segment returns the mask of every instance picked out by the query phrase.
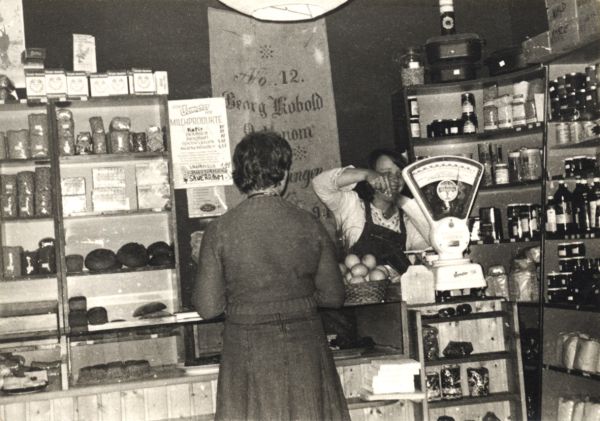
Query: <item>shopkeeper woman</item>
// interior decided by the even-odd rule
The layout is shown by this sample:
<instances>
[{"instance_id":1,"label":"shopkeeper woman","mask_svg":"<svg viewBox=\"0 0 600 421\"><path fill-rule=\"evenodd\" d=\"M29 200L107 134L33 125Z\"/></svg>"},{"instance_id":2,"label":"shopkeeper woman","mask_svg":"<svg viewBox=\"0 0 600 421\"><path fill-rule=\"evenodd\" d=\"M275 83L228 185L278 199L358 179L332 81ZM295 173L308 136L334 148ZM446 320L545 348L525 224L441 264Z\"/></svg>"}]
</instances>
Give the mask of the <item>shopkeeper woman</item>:
<instances>
[{"instance_id":1,"label":"shopkeeper woman","mask_svg":"<svg viewBox=\"0 0 600 421\"><path fill-rule=\"evenodd\" d=\"M310 213L300 209L283 198L292 158L291 146L277 134L270 132L256 132L248 135L236 146L233 157L233 181L247 199L207 226L200 248L199 266L192 297L195 307L202 317L209 319L225 312L225 325L218 383L216 420L284 421L289 420L350 420L347 405L317 307L340 307L344 301L344 288L335 253L335 247L326 230Z\"/></svg>"},{"instance_id":2,"label":"shopkeeper woman","mask_svg":"<svg viewBox=\"0 0 600 421\"><path fill-rule=\"evenodd\" d=\"M349 252L361 256L369 253L375 255L378 261L391 266L400 273L405 272L410 262L404 252L408 250L422 250L430 246L427 241L429 229L428 225L416 202L402 193L405 184L401 172L404 166L403 159L399 153L388 149L376 149L368 156L368 168L357 168L350 166L328 170L320 174L312 180L313 189L317 195L334 215L337 227L341 232L345 248Z\"/></svg>"}]
</instances>

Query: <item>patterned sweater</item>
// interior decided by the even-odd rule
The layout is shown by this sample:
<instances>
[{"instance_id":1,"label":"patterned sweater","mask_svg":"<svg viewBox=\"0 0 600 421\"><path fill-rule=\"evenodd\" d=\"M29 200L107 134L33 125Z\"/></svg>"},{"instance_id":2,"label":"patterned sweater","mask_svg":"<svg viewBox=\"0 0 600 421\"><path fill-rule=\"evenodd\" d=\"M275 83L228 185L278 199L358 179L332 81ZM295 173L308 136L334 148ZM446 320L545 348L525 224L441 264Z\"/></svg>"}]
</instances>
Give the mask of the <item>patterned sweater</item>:
<instances>
[{"instance_id":1,"label":"patterned sweater","mask_svg":"<svg viewBox=\"0 0 600 421\"><path fill-rule=\"evenodd\" d=\"M228 314L259 314L290 313L318 307L340 307L344 300L344 286L336 258L334 245L323 226L309 213L300 209L278 196L256 196L246 200L209 225L204 234L200 250L199 266L194 285L192 301L203 318L214 318L224 311Z\"/></svg>"}]
</instances>

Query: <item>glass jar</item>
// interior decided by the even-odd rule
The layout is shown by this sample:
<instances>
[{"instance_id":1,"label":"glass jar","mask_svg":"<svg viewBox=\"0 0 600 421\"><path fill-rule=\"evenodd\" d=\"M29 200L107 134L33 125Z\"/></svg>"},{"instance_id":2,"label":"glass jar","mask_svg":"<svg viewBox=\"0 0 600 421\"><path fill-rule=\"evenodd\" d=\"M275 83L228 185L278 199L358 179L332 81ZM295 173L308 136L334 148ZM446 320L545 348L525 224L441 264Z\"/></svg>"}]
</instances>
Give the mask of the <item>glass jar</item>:
<instances>
[{"instance_id":1,"label":"glass jar","mask_svg":"<svg viewBox=\"0 0 600 421\"><path fill-rule=\"evenodd\" d=\"M484 131L493 130L498 129L498 110L496 105L494 101L490 100L485 102L483 107L484 121Z\"/></svg>"},{"instance_id":2,"label":"glass jar","mask_svg":"<svg viewBox=\"0 0 600 421\"><path fill-rule=\"evenodd\" d=\"M421 53L421 49L418 47L408 47L403 53L394 60L396 62L400 65L401 71L401 78L402 86L406 87L409 86L424 84L424 68Z\"/></svg>"}]
</instances>

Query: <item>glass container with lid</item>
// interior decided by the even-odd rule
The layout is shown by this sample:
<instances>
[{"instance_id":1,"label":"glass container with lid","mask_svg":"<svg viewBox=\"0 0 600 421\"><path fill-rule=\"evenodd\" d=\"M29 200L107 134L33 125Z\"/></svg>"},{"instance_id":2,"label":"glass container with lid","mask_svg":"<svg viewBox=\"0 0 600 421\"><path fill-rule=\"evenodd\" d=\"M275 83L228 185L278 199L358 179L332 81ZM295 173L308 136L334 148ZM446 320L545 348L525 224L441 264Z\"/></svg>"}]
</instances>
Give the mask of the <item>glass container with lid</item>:
<instances>
[{"instance_id":1,"label":"glass container with lid","mask_svg":"<svg viewBox=\"0 0 600 421\"><path fill-rule=\"evenodd\" d=\"M401 53L393 59L400 67L401 71L401 78L403 87L424 84L424 68L421 47L413 46L407 48Z\"/></svg>"}]
</instances>

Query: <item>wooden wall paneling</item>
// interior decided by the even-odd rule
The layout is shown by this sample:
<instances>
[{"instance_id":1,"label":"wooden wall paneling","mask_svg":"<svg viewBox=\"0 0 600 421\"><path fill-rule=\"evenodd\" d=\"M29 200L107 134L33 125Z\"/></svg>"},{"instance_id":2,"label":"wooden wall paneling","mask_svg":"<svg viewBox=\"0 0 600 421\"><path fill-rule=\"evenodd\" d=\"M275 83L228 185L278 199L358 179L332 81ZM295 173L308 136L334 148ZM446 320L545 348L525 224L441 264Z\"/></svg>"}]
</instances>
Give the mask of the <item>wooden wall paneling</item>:
<instances>
[{"instance_id":1,"label":"wooden wall paneling","mask_svg":"<svg viewBox=\"0 0 600 421\"><path fill-rule=\"evenodd\" d=\"M121 414L122 412L122 407L121 396L120 392L107 392L109 393L104 393L99 396L99 421L105 421L122 420Z\"/></svg>"},{"instance_id":2,"label":"wooden wall paneling","mask_svg":"<svg viewBox=\"0 0 600 421\"><path fill-rule=\"evenodd\" d=\"M71 397L67 397L65 398L55 399L51 400L53 420L56 421L76 421L75 399Z\"/></svg>"},{"instance_id":3,"label":"wooden wall paneling","mask_svg":"<svg viewBox=\"0 0 600 421\"><path fill-rule=\"evenodd\" d=\"M127 390L121 392L122 410L122 421L146 421L146 403L143 389L141 390Z\"/></svg>"},{"instance_id":4,"label":"wooden wall paneling","mask_svg":"<svg viewBox=\"0 0 600 421\"><path fill-rule=\"evenodd\" d=\"M145 409L146 421L155 421L164 420L169 418L168 408L167 387L157 387L144 389Z\"/></svg>"},{"instance_id":5,"label":"wooden wall paneling","mask_svg":"<svg viewBox=\"0 0 600 421\"><path fill-rule=\"evenodd\" d=\"M77 421L101 421L102 406L99 400L97 395L84 395L76 398L76 407Z\"/></svg>"},{"instance_id":6,"label":"wooden wall paneling","mask_svg":"<svg viewBox=\"0 0 600 421\"><path fill-rule=\"evenodd\" d=\"M52 406L50 400L39 400L35 401L31 401L27 403L28 410L28 414L27 421L47 421L52 419Z\"/></svg>"},{"instance_id":7,"label":"wooden wall paneling","mask_svg":"<svg viewBox=\"0 0 600 421\"><path fill-rule=\"evenodd\" d=\"M183 384L168 385L166 390L167 398L168 412L169 418L181 418L190 417L192 413L191 406L192 402L191 385L187 383Z\"/></svg>"},{"instance_id":8,"label":"wooden wall paneling","mask_svg":"<svg viewBox=\"0 0 600 421\"><path fill-rule=\"evenodd\" d=\"M0 416L4 415L3 416L2 421L19 421L27 419L27 404L24 402L19 402L17 403L13 403L5 405L0 409Z\"/></svg>"},{"instance_id":9,"label":"wooden wall paneling","mask_svg":"<svg viewBox=\"0 0 600 421\"><path fill-rule=\"evenodd\" d=\"M214 413L216 408L213 404L213 393L217 393L216 390L213 392L213 384L207 382L197 383L192 383L192 416L210 414Z\"/></svg>"}]
</instances>

